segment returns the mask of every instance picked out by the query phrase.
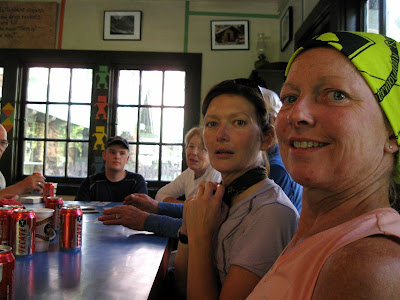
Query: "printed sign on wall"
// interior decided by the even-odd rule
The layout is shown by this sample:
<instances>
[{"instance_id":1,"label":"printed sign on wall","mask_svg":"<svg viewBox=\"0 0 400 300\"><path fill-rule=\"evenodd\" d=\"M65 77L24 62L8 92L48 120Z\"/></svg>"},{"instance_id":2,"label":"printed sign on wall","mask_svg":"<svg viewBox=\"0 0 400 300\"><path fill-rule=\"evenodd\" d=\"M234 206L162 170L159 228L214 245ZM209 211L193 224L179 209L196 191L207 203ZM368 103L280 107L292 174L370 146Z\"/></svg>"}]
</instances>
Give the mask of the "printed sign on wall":
<instances>
[{"instance_id":1,"label":"printed sign on wall","mask_svg":"<svg viewBox=\"0 0 400 300\"><path fill-rule=\"evenodd\" d=\"M50 49L55 48L56 34L57 4L56 2L26 2L2 1L0 4L0 48L13 48Z\"/></svg>"}]
</instances>

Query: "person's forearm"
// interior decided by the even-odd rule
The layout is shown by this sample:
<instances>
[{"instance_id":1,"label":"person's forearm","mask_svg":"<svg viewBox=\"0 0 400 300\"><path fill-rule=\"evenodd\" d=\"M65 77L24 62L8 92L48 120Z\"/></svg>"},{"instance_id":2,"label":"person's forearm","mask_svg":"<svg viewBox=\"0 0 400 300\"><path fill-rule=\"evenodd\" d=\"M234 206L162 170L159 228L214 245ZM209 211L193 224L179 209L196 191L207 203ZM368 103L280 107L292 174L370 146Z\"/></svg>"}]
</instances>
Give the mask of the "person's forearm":
<instances>
[{"instance_id":1,"label":"person's forearm","mask_svg":"<svg viewBox=\"0 0 400 300\"><path fill-rule=\"evenodd\" d=\"M144 225L144 230L147 231L153 232L158 235L161 236L173 238L177 238L177 234L179 229L182 225L182 219L168 217L154 214L150 214L146 219Z\"/></svg>"},{"instance_id":2,"label":"person's forearm","mask_svg":"<svg viewBox=\"0 0 400 300\"><path fill-rule=\"evenodd\" d=\"M159 202L158 205L158 209L157 213L160 215L163 215L175 218L182 218L183 214L183 210L184 206L183 204L171 203Z\"/></svg>"},{"instance_id":3,"label":"person's forearm","mask_svg":"<svg viewBox=\"0 0 400 300\"><path fill-rule=\"evenodd\" d=\"M163 199L162 202L169 203L174 203L183 204L184 202L185 201L174 199L176 198L171 197L167 197Z\"/></svg>"},{"instance_id":4,"label":"person's forearm","mask_svg":"<svg viewBox=\"0 0 400 300\"><path fill-rule=\"evenodd\" d=\"M189 240L189 246L187 286L187 298L191 300L194 299L219 299L219 294L218 279L213 262L212 240L204 241L193 241Z\"/></svg>"},{"instance_id":5,"label":"person's forearm","mask_svg":"<svg viewBox=\"0 0 400 300\"><path fill-rule=\"evenodd\" d=\"M188 245L186 244L182 244L180 241L178 245L178 250L176 256L174 264L174 272L176 287L178 290L179 294L185 298L186 298L187 279L188 259Z\"/></svg>"},{"instance_id":6,"label":"person's forearm","mask_svg":"<svg viewBox=\"0 0 400 300\"><path fill-rule=\"evenodd\" d=\"M15 194L19 195L22 194L27 193L30 191L26 191L23 186L19 183L16 183L16 184L9 186L3 189L1 189L1 193L8 194Z\"/></svg>"}]
</instances>

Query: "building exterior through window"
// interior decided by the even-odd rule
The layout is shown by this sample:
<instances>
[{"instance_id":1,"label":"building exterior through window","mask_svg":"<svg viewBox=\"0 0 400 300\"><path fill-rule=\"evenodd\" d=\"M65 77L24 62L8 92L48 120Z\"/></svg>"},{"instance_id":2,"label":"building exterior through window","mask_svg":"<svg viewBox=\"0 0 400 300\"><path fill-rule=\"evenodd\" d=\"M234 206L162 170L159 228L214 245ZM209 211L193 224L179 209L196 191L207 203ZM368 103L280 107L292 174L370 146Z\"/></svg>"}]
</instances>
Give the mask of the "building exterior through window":
<instances>
[{"instance_id":1,"label":"building exterior through window","mask_svg":"<svg viewBox=\"0 0 400 300\"><path fill-rule=\"evenodd\" d=\"M4 91L2 83L3 74L15 89L10 92L15 98L3 95L2 108L6 105L15 109L14 113L16 121L8 133L9 141L13 140L16 144L7 155L12 159L9 177L19 179L36 172L42 173L50 181L78 186L83 178L103 170L104 164L102 157L105 142L110 136L119 135L127 139L130 146L129 153L130 157L126 169L143 175L148 183L149 189L157 189L167 182L174 180L186 166L184 158L184 135L190 128L199 124L200 114L200 88L201 54L138 53L130 52L123 55L119 52L82 51L24 50L9 51L0 49L0 91ZM60 60L60 53L66 54ZM5 163L1 159L0 166Z\"/></svg>"}]
</instances>

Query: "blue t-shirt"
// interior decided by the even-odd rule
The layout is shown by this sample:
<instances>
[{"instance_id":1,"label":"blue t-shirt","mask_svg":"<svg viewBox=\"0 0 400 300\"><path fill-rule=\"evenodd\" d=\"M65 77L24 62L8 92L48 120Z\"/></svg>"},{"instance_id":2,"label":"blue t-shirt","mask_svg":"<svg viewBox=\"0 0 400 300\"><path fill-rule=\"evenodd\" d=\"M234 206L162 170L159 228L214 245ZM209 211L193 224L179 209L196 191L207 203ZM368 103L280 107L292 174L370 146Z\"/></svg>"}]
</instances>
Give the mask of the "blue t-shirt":
<instances>
[{"instance_id":1,"label":"blue t-shirt","mask_svg":"<svg viewBox=\"0 0 400 300\"><path fill-rule=\"evenodd\" d=\"M278 145L277 145L268 152L268 156L270 165L270 173L269 178L274 180L276 184L278 184L289 198L296 208L299 214L301 213L302 205L302 197L303 187L294 181L289 174L286 169L282 161Z\"/></svg>"}]
</instances>

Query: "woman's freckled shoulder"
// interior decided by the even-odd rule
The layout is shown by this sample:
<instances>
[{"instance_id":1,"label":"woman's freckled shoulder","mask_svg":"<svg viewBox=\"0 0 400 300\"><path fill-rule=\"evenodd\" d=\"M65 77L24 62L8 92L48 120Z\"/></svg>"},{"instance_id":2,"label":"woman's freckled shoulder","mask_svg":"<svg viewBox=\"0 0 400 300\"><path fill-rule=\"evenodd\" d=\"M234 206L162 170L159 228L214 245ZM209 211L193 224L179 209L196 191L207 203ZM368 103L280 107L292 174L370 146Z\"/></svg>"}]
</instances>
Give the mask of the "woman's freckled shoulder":
<instances>
[{"instance_id":1,"label":"woman's freckled shoulder","mask_svg":"<svg viewBox=\"0 0 400 300\"><path fill-rule=\"evenodd\" d=\"M343 296L366 297L366 299L382 298L383 294L388 296L400 293L400 252L400 240L385 236L378 235L361 239L350 244L338 250L329 257L322 268L317 281L316 287L314 291L313 299L319 299L319 296L328 295Z\"/></svg>"}]
</instances>

